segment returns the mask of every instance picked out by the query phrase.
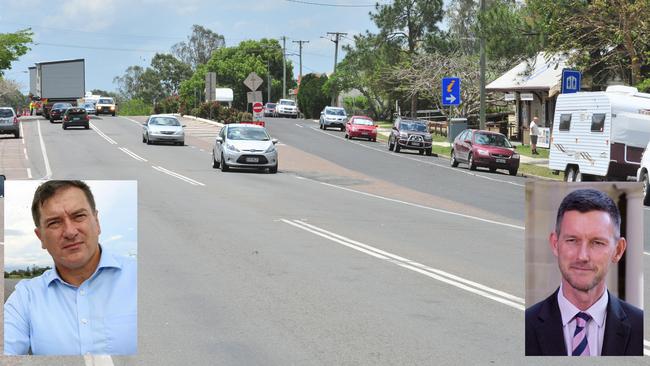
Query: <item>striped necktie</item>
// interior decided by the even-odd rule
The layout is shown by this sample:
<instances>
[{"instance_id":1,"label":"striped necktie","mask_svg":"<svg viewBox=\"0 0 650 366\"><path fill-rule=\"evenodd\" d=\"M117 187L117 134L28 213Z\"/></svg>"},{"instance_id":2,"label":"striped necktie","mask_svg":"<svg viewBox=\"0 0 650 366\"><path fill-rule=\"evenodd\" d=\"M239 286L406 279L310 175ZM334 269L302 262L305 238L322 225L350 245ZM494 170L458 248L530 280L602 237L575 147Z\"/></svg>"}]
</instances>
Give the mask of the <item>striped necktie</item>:
<instances>
[{"instance_id":1,"label":"striped necktie","mask_svg":"<svg viewBox=\"0 0 650 366\"><path fill-rule=\"evenodd\" d=\"M572 344L573 348L572 355L575 356L590 356L590 352L587 337L587 328L586 330L587 323L592 317L588 314L583 312L579 312L575 317L576 323L576 327L574 335Z\"/></svg>"}]
</instances>

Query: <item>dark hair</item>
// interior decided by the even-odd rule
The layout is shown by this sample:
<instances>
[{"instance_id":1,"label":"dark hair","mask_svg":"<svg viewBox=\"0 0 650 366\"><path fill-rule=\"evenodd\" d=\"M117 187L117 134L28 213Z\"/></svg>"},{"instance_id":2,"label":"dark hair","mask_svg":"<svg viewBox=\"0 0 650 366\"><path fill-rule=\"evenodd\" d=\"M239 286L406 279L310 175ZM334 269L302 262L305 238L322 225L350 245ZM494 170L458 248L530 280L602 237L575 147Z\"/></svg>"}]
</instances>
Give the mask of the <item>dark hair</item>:
<instances>
[{"instance_id":1,"label":"dark hair","mask_svg":"<svg viewBox=\"0 0 650 366\"><path fill-rule=\"evenodd\" d=\"M612 220L614 227L614 232L616 241L620 238L620 227L621 217L618 208L612 199L606 194L600 191L593 189L581 189L569 193L563 200L558 209L556 223L556 233L559 237L561 222L566 211L578 211L582 213L593 211L602 211L608 213Z\"/></svg>"},{"instance_id":2,"label":"dark hair","mask_svg":"<svg viewBox=\"0 0 650 366\"><path fill-rule=\"evenodd\" d=\"M78 180L50 180L40 185L35 191L31 209L34 222L36 227L40 227L40 218L41 216L40 209L46 201L56 194L59 190L67 188L74 187L81 189L84 193L94 215L96 209L95 200L89 186L85 182Z\"/></svg>"}]
</instances>

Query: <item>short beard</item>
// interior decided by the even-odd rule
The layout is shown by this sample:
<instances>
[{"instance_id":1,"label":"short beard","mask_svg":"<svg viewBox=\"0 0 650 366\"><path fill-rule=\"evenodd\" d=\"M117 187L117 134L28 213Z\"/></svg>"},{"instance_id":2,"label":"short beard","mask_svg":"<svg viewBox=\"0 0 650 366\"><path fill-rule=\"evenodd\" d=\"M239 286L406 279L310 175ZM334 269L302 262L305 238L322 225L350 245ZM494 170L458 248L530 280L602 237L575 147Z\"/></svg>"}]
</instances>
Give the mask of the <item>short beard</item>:
<instances>
[{"instance_id":1,"label":"short beard","mask_svg":"<svg viewBox=\"0 0 650 366\"><path fill-rule=\"evenodd\" d=\"M598 275L595 276L592 282L586 285L587 286L583 285L582 286L576 283L570 275L571 274L565 273L564 269L560 268L563 277L571 287L579 291L586 292L588 292L596 287L603 279L603 277Z\"/></svg>"}]
</instances>

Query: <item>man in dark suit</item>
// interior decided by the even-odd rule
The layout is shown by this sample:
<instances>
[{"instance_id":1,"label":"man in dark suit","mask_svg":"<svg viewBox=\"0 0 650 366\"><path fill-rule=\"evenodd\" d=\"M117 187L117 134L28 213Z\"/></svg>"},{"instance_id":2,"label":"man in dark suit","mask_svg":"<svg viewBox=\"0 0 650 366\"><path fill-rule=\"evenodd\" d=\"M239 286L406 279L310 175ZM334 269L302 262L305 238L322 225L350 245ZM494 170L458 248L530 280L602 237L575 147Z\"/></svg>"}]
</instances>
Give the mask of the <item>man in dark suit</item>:
<instances>
[{"instance_id":1,"label":"man in dark suit","mask_svg":"<svg viewBox=\"0 0 650 366\"><path fill-rule=\"evenodd\" d=\"M551 296L527 309L525 316L525 340L527 356L554 355L594 356L603 355L628 355L643 356L643 311L615 297L606 289L606 277L610 264L616 264L622 257L627 245L625 238L620 236L620 213L611 198L602 192L591 189L581 189L570 193L563 200L558 210L555 230L548 239L552 250L557 259L562 278L560 286Z\"/></svg>"}]
</instances>

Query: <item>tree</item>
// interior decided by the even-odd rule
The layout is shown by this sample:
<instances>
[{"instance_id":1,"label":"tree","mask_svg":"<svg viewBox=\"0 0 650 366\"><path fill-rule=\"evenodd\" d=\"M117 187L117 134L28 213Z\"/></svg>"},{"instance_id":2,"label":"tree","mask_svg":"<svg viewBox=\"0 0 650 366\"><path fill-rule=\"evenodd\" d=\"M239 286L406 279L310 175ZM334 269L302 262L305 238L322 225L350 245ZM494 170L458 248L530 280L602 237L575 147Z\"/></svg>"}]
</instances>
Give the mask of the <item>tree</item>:
<instances>
[{"instance_id":1,"label":"tree","mask_svg":"<svg viewBox=\"0 0 650 366\"><path fill-rule=\"evenodd\" d=\"M31 49L26 45L32 43L33 32L29 28L12 33L0 33L0 77L4 75L4 70L7 70L11 68L11 63L16 60L21 56L27 53Z\"/></svg>"},{"instance_id":2,"label":"tree","mask_svg":"<svg viewBox=\"0 0 650 366\"><path fill-rule=\"evenodd\" d=\"M121 95L123 95L127 99L134 99L141 92L142 88L141 77L145 70L142 66L134 65L127 68L124 75L120 76L116 76L113 80L114 83L118 85L118 89Z\"/></svg>"},{"instance_id":3,"label":"tree","mask_svg":"<svg viewBox=\"0 0 650 366\"><path fill-rule=\"evenodd\" d=\"M16 82L12 80L4 79L0 77L0 105L7 106L11 106L17 109L24 107L28 104L27 98L20 92L20 85Z\"/></svg>"},{"instance_id":4,"label":"tree","mask_svg":"<svg viewBox=\"0 0 650 366\"><path fill-rule=\"evenodd\" d=\"M385 5L381 5L377 3L375 9L376 13L370 13L370 16L380 30L379 39L399 46L402 51L406 53L407 62L416 56L425 40L431 37L431 34L440 32L437 25L443 18L443 4L442 0L394 0L391 4ZM411 100L411 115L415 116L417 105L417 95L412 95Z\"/></svg>"},{"instance_id":5,"label":"tree","mask_svg":"<svg viewBox=\"0 0 650 366\"><path fill-rule=\"evenodd\" d=\"M211 58L213 53L220 48L225 47L225 41L224 36L214 32L211 30L196 24L192 26L192 34L188 38L187 42L179 42L172 46L172 53L182 61L190 66L195 71L199 65L207 63Z\"/></svg>"},{"instance_id":6,"label":"tree","mask_svg":"<svg viewBox=\"0 0 650 366\"><path fill-rule=\"evenodd\" d=\"M311 73L303 76L297 98L299 110L309 119L319 118L321 110L330 103L329 93L323 87L328 79L326 75L320 75Z\"/></svg>"},{"instance_id":7,"label":"tree","mask_svg":"<svg viewBox=\"0 0 650 366\"><path fill-rule=\"evenodd\" d=\"M151 65L158 78L163 90L164 95L169 96L178 94L181 81L191 78L192 71L189 65L182 62L170 54L156 54L151 61Z\"/></svg>"}]
</instances>

